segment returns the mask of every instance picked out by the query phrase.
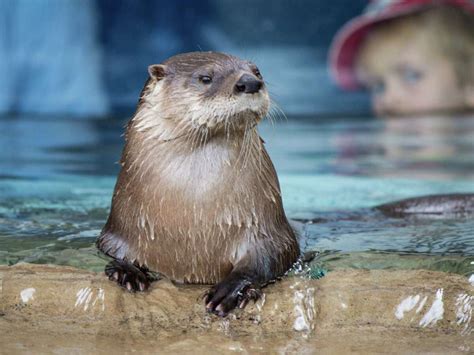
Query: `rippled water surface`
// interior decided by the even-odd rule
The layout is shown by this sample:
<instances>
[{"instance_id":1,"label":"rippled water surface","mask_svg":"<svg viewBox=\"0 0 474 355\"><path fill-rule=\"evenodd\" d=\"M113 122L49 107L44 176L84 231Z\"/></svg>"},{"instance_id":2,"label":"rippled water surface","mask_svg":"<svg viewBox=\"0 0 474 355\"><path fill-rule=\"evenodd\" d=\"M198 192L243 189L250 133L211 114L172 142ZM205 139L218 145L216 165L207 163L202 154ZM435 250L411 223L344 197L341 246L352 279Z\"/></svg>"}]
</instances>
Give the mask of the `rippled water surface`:
<instances>
[{"instance_id":1,"label":"rippled water surface","mask_svg":"<svg viewBox=\"0 0 474 355\"><path fill-rule=\"evenodd\" d=\"M290 218L301 220L312 219L312 223L298 223L304 251L318 251L314 264L326 271L341 267L370 268L423 268L455 272L468 275L474 271L474 222L472 217L388 218L370 209L375 205L418 195L457 192L474 192L474 117L424 118L384 121L366 118L349 119L291 118L272 124L264 121L260 130L279 173L286 211ZM94 270L102 270L105 261L96 251L93 244L107 216L118 167L117 163L121 150L124 119L78 120L67 118L46 119L41 117L5 117L0 120L0 264L12 264L22 262L66 264Z\"/></svg>"}]
</instances>

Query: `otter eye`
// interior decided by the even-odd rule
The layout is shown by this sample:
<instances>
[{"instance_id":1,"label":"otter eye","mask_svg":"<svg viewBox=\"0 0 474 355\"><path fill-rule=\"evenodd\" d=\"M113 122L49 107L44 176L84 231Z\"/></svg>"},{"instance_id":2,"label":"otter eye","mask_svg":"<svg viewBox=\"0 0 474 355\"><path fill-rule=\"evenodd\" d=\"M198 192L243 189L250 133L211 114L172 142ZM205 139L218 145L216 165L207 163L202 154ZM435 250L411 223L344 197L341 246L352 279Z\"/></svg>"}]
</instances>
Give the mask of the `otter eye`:
<instances>
[{"instance_id":1,"label":"otter eye","mask_svg":"<svg viewBox=\"0 0 474 355\"><path fill-rule=\"evenodd\" d=\"M206 76L204 75L205 76L200 76L199 79L203 84L207 84L206 85L211 83L212 82L212 78L210 76Z\"/></svg>"},{"instance_id":2,"label":"otter eye","mask_svg":"<svg viewBox=\"0 0 474 355\"><path fill-rule=\"evenodd\" d=\"M262 80L263 78L258 68L255 68L254 70L254 74L258 79Z\"/></svg>"}]
</instances>

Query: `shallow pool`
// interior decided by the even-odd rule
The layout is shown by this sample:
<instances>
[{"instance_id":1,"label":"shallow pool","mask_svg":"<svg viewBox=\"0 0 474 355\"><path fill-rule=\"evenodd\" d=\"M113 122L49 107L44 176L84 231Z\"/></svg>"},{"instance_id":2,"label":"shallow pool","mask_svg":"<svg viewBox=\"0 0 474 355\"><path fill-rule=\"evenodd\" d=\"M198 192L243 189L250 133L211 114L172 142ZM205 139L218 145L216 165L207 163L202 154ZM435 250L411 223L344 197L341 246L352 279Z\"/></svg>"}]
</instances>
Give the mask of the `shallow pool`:
<instances>
[{"instance_id":1,"label":"shallow pool","mask_svg":"<svg viewBox=\"0 0 474 355\"><path fill-rule=\"evenodd\" d=\"M375 205L418 195L455 192L474 192L474 117L424 118L383 121L367 118L334 118L290 117L273 123L263 122L260 130L279 174L287 216L293 219L313 221L298 225L304 250L318 252L311 265L323 272L340 268L399 269L427 269L447 271L468 275L474 272L474 221L472 217L388 218L370 209ZM101 271L106 261L94 248L94 242L107 216L118 167L117 162L121 153L124 119L76 120L68 118L20 117L3 117L0 121L0 264L13 264L21 262L62 264Z\"/></svg>"}]
</instances>

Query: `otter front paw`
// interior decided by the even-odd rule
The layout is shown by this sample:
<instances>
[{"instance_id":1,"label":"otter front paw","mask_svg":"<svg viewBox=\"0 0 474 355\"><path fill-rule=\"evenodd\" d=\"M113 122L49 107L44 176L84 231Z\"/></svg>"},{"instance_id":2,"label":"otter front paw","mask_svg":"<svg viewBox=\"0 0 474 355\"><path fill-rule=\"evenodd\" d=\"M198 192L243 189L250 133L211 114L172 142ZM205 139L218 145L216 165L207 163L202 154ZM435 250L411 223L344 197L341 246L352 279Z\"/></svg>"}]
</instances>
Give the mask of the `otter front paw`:
<instances>
[{"instance_id":1,"label":"otter front paw","mask_svg":"<svg viewBox=\"0 0 474 355\"><path fill-rule=\"evenodd\" d=\"M129 292L144 291L149 288L150 284L150 280L147 275L145 270L143 270L129 262L122 260L114 260L105 266L105 274L108 276L109 280L116 281L120 286L126 288Z\"/></svg>"},{"instance_id":2,"label":"otter front paw","mask_svg":"<svg viewBox=\"0 0 474 355\"><path fill-rule=\"evenodd\" d=\"M230 280L225 280L212 287L205 295L206 310L219 316L224 317L232 310L237 307L243 309L251 299L255 301L260 298L261 294L260 288L249 281L244 279L232 279Z\"/></svg>"}]
</instances>

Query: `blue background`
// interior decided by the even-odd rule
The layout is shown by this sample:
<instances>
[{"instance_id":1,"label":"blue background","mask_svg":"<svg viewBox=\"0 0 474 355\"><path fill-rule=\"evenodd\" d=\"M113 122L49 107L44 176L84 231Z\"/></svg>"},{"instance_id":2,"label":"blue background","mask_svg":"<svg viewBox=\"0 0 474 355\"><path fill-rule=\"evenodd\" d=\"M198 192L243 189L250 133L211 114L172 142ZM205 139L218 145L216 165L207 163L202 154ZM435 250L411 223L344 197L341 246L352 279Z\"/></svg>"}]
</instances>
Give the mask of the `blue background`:
<instances>
[{"instance_id":1,"label":"blue background","mask_svg":"<svg viewBox=\"0 0 474 355\"><path fill-rule=\"evenodd\" d=\"M327 115L365 113L369 109L365 93L343 93L332 83L327 71L327 50L334 33L350 18L360 13L366 4L366 0L300 1L224 0L139 1L133 0L0 0L0 114L40 114L76 117L130 114L134 109L140 91L147 76L147 65L157 63L179 52L204 50L225 51L254 61L260 68L268 84L273 98L287 114Z\"/></svg>"}]
</instances>

